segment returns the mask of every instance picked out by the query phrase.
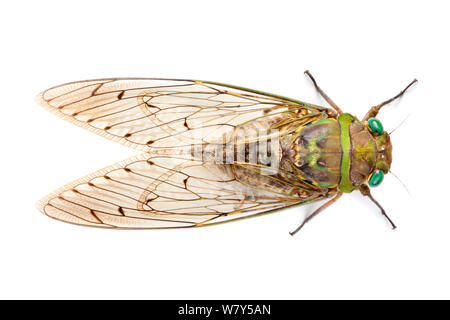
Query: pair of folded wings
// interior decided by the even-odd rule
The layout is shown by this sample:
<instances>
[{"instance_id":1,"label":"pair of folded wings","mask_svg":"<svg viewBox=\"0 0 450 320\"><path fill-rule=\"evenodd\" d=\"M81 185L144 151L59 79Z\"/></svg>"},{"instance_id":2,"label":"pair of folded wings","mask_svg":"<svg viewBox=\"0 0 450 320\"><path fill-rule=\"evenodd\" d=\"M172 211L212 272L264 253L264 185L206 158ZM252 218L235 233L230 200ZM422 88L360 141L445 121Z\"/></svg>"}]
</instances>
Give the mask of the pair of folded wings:
<instances>
[{"instance_id":1,"label":"pair of folded wings","mask_svg":"<svg viewBox=\"0 0 450 320\"><path fill-rule=\"evenodd\" d=\"M150 79L102 79L70 83L46 90L38 96L38 102L47 109L66 120L112 140L144 152L139 155L98 171L58 189L38 202L38 208L49 217L74 224L97 227L142 229L195 227L248 217L302 203L297 195L280 194L243 184L235 177L229 166L204 162L179 155L173 151L187 146L210 143L231 132L240 125L259 117L302 109L306 112L320 111L324 108L261 92L209 82L188 80Z\"/></svg>"}]
</instances>

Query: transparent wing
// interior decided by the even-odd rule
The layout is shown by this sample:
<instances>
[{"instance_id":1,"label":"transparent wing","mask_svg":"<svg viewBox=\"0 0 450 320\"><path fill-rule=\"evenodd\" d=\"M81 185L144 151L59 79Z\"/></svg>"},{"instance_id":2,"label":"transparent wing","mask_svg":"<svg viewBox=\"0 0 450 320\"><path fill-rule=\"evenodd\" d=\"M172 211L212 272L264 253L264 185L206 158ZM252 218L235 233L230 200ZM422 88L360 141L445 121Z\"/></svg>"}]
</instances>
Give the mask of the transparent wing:
<instances>
[{"instance_id":1,"label":"transparent wing","mask_svg":"<svg viewBox=\"0 0 450 320\"><path fill-rule=\"evenodd\" d=\"M303 114L323 111L325 108L258 91L209 82L190 80L153 79L100 79L65 84L47 90L38 95L37 99L39 103L52 112L66 120L100 135L142 151L148 151L153 148L170 147L209 143L216 140L230 132L239 125L255 118L294 109L303 109Z\"/></svg>"},{"instance_id":2,"label":"transparent wing","mask_svg":"<svg viewBox=\"0 0 450 320\"><path fill-rule=\"evenodd\" d=\"M249 175L241 170L238 175L233 165L215 164L180 158L154 155L144 153L96 172L63 187L43 198L37 206L44 214L55 219L75 224L94 227L135 229L176 228L195 227L248 217L290 206L321 199L323 195L303 190L299 192L293 184L278 178L262 176L257 189L240 182L239 176Z\"/></svg>"}]
</instances>

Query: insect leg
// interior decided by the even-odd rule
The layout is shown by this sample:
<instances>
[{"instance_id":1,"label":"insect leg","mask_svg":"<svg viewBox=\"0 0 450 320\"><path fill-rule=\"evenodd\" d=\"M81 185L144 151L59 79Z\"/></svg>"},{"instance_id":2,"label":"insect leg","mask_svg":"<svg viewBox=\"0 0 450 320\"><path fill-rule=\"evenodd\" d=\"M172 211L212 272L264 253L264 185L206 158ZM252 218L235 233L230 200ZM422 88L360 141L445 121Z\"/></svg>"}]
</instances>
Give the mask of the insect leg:
<instances>
[{"instance_id":1,"label":"insect leg","mask_svg":"<svg viewBox=\"0 0 450 320\"><path fill-rule=\"evenodd\" d=\"M370 192L370 188L366 185L361 185L359 188L360 192L365 196L368 196L371 201L375 203L381 211L382 215L386 217L387 221L388 220L392 227L392 229L396 229L396 226L386 213L384 209L373 197Z\"/></svg>"},{"instance_id":2,"label":"insect leg","mask_svg":"<svg viewBox=\"0 0 450 320\"><path fill-rule=\"evenodd\" d=\"M292 232L290 232L291 237L292 236L296 234L303 226L315 216L335 202L342 196L343 192L339 191L335 196L317 209L305 219L299 227Z\"/></svg>"},{"instance_id":3,"label":"insect leg","mask_svg":"<svg viewBox=\"0 0 450 320\"><path fill-rule=\"evenodd\" d=\"M327 101L329 105L331 105L338 114L342 114L343 112L322 89L318 86L316 81L312 75L310 74L309 70L306 70L304 73L310 78L314 85L316 89L323 98Z\"/></svg>"},{"instance_id":4,"label":"insect leg","mask_svg":"<svg viewBox=\"0 0 450 320\"><path fill-rule=\"evenodd\" d=\"M381 108L386 105L401 97L414 83L418 82L417 78L416 80L415 78L411 83L398 94L395 96L381 103L376 106L374 106L369 110L365 116L362 121L367 121L369 118L376 117Z\"/></svg>"},{"instance_id":5,"label":"insect leg","mask_svg":"<svg viewBox=\"0 0 450 320\"><path fill-rule=\"evenodd\" d=\"M162 174L153 180L145 189L142 193L139 198L139 200L136 205L137 205L136 209L141 212L149 212L150 214L150 211L144 208L144 205L147 205L147 200L149 195L153 193L158 187L160 185L165 182L168 178L175 174L180 172L181 170L182 169L188 167L187 162L186 162L175 166L175 167Z\"/></svg>"}]
</instances>

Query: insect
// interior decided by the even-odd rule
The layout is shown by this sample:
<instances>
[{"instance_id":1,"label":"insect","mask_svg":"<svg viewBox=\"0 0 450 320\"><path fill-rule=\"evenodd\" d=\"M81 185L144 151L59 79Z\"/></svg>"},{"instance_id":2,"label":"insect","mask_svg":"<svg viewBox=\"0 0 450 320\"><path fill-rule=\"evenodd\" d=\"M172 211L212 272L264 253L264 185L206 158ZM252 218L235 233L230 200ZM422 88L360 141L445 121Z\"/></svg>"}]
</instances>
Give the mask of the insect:
<instances>
[{"instance_id":1,"label":"insect","mask_svg":"<svg viewBox=\"0 0 450 320\"><path fill-rule=\"evenodd\" d=\"M68 83L48 89L37 96L38 102L51 112L72 123L107 138L143 152L139 155L107 167L59 188L38 202L38 209L51 218L78 225L108 228L137 229L185 228L212 225L257 216L284 208L325 199L329 200L308 216L292 235L320 212L338 200L343 194L358 190L375 203L394 228L394 224L377 201L371 196L370 188L379 185L390 168L392 157L392 146L389 135L376 117L382 107L403 95L416 79L396 96L370 109L361 121L340 109L323 91L309 72L305 71L318 91L331 107L328 108L260 91L208 81L134 78L92 80Z\"/></svg>"}]
</instances>

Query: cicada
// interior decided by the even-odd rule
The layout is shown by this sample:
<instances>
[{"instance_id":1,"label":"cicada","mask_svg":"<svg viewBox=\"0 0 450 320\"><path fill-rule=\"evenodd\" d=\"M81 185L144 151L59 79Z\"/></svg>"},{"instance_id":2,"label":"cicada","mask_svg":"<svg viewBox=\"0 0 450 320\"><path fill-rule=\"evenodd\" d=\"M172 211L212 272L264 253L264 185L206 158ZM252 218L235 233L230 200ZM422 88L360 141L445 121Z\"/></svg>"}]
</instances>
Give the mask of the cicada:
<instances>
[{"instance_id":1,"label":"cicada","mask_svg":"<svg viewBox=\"0 0 450 320\"><path fill-rule=\"evenodd\" d=\"M383 209L370 193L370 188L379 185L389 171L392 159L392 146L389 135L376 117L381 108L401 96L416 80L412 82L396 96L370 109L361 120L341 110L322 90L308 71L305 71L318 91L329 104L329 108L277 95L241 87L208 81L169 79L120 78L92 80L68 83L48 89L38 95L37 101L51 112L72 123L104 137L140 151L141 154L107 167L61 187L38 202L38 209L51 218L78 225L117 229L151 229L200 227L253 217L285 208L327 199L325 203L307 217L294 233L313 217L339 199L343 194L358 190L374 202L391 224L395 228Z\"/></svg>"}]
</instances>

